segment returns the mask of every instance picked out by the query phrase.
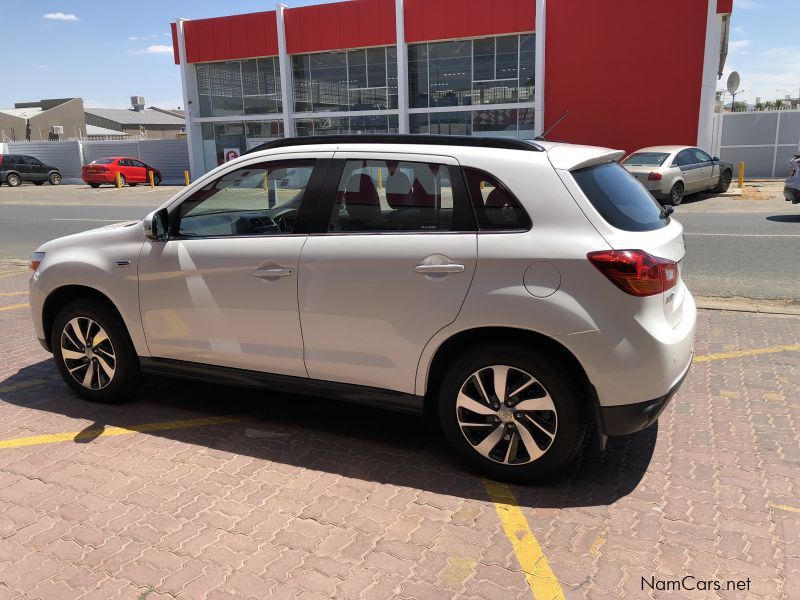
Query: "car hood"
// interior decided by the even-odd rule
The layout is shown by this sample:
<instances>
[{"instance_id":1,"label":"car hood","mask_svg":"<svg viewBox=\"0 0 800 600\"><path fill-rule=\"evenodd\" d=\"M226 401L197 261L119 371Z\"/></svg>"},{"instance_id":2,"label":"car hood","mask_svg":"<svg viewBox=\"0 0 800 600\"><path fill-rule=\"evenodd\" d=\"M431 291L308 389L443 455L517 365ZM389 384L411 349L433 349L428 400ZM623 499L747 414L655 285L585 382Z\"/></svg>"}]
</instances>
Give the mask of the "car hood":
<instances>
[{"instance_id":1,"label":"car hood","mask_svg":"<svg viewBox=\"0 0 800 600\"><path fill-rule=\"evenodd\" d=\"M50 252L71 247L98 247L124 241L132 241L138 238L144 239L144 234L140 224L142 220L132 220L112 224L51 240L38 248L36 252Z\"/></svg>"}]
</instances>

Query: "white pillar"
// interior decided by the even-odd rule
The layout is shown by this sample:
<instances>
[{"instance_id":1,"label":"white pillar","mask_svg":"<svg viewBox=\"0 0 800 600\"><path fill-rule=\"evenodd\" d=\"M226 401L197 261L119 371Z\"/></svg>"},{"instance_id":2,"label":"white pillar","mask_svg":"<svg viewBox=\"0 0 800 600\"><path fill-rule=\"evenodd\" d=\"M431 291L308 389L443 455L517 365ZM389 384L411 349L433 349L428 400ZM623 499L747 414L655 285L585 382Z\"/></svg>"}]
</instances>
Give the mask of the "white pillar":
<instances>
[{"instance_id":1,"label":"white pillar","mask_svg":"<svg viewBox=\"0 0 800 600\"><path fill-rule=\"evenodd\" d=\"M396 18L396 34L398 93L399 125L398 133L403 134L407 134L409 130L408 58L407 44L405 40L404 25L404 0L395 0Z\"/></svg>"},{"instance_id":2,"label":"white pillar","mask_svg":"<svg viewBox=\"0 0 800 600\"><path fill-rule=\"evenodd\" d=\"M184 31L184 23L186 19L177 18L176 25L183 96L183 102L185 117L190 173L193 180L198 178L206 172L202 144L202 126L194 121L200 115L200 110L195 68L193 64L187 64Z\"/></svg>"},{"instance_id":3,"label":"white pillar","mask_svg":"<svg viewBox=\"0 0 800 600\"><path fill-rule=\"evenodd\" d=\"M293 114L293 103L294 95L292 86L291 67L291 61L287 51L285 29L284 12L288 7L283 4L278 4L276 8L277 35L278 43L281 89L281 95L283 116L284 134L285 137L295 137Z\"/></svg>"},{"instance_id":4,"label":"white pillar","mask_svg":"<svg viewBox=\"0 0 800 600\"><path fill-rule=\"evenodd\" d=\"M722 26L722 15L717 14L716 8L717 0L708 0L704 55L697 135L697 146L708 151L712 147L713 139L714 114L717 80L719 63Z\"/></svg>"},{"instance_id":5,"label":"white pillar","mask_svg":"<svg viewBox=\"0 0 800 600\"><path fill-rule=\"evenodd\" d=\"M535 85L534 98L535 108L534 113L535 117L534 128L535 136L541 136L545 129L545 56L546 24L546 0L536 0L536 14L535 37L536 56L535 57Z\"/></svg>"}]
</instances>

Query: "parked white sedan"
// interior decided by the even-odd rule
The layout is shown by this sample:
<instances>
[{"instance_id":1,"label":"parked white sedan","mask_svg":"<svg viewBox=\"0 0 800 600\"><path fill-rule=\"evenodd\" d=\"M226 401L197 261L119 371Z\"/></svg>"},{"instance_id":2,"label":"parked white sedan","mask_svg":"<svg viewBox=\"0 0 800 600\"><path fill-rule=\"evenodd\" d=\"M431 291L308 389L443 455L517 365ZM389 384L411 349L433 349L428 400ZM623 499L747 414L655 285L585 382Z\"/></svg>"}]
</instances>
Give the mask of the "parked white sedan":
<instances>
[{"instance_id":1,"label":"parked white sedan","mask_svg":"<svg viewBox=\"0 0 800 600\"><path fill-rule=\"evenodd\" d=\"M729 163L721 162L718 157L713 157L699 148L684 146L655 146L640 149L628 156L622 161L622 165L642 183L654 197L663 203L667 202L675 206L681 203L685 195L711 190L717 193L722 193L728 190L733 177L733 166Z\"/></svg>"}]
</instances>

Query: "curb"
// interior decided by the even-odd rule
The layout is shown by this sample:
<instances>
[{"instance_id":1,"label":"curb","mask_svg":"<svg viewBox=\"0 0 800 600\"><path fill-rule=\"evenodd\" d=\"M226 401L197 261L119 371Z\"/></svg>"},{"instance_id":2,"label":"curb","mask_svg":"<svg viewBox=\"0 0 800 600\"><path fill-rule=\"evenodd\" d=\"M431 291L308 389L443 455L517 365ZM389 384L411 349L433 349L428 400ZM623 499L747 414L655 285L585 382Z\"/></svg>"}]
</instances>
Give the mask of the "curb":
<instances>
[{"instance_id":1,"label":"curb","mask_svg":"<svg viewBox=\"0 0 800 600\"><path fill-rule=\"evenodd\" d=\"M782 315L800 316L800 305L792 301L766 300L761 300L741 298L695 297L696 304L698 309L752 313Z\"/></svg>"}]
</instances>

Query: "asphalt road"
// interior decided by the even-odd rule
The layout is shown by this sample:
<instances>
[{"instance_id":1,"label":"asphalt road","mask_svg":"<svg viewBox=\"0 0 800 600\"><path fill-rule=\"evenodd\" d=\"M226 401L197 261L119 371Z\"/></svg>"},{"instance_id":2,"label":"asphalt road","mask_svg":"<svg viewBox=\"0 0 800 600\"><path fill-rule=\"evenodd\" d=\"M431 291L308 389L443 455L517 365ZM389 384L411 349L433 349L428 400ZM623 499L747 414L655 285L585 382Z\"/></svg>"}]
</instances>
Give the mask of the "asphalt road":
<instances>
[{"instance_id":1,"label":"asphalt road","mask_svg":"<svg viewBox=\"0 0 800 600\"><path fill-rule=\"evenodd\" d=\"M764 191L758 201L731 197L710 197L690 198L674 215L685 226L687 251L683 266L684 277L693 294L711 297L735 297L800 301L800 206L785 202L780 195L780 185L774 184ZM59 188L26 186L14 189L3 186L0 190L0 260L26 260L39 245L51 239L116 222L139 218L179 191L180 187L163 187L152 190L142 186L117 190L113 188L94 190L84 186L63 186Z\"/></svg>"}]
</instances>

